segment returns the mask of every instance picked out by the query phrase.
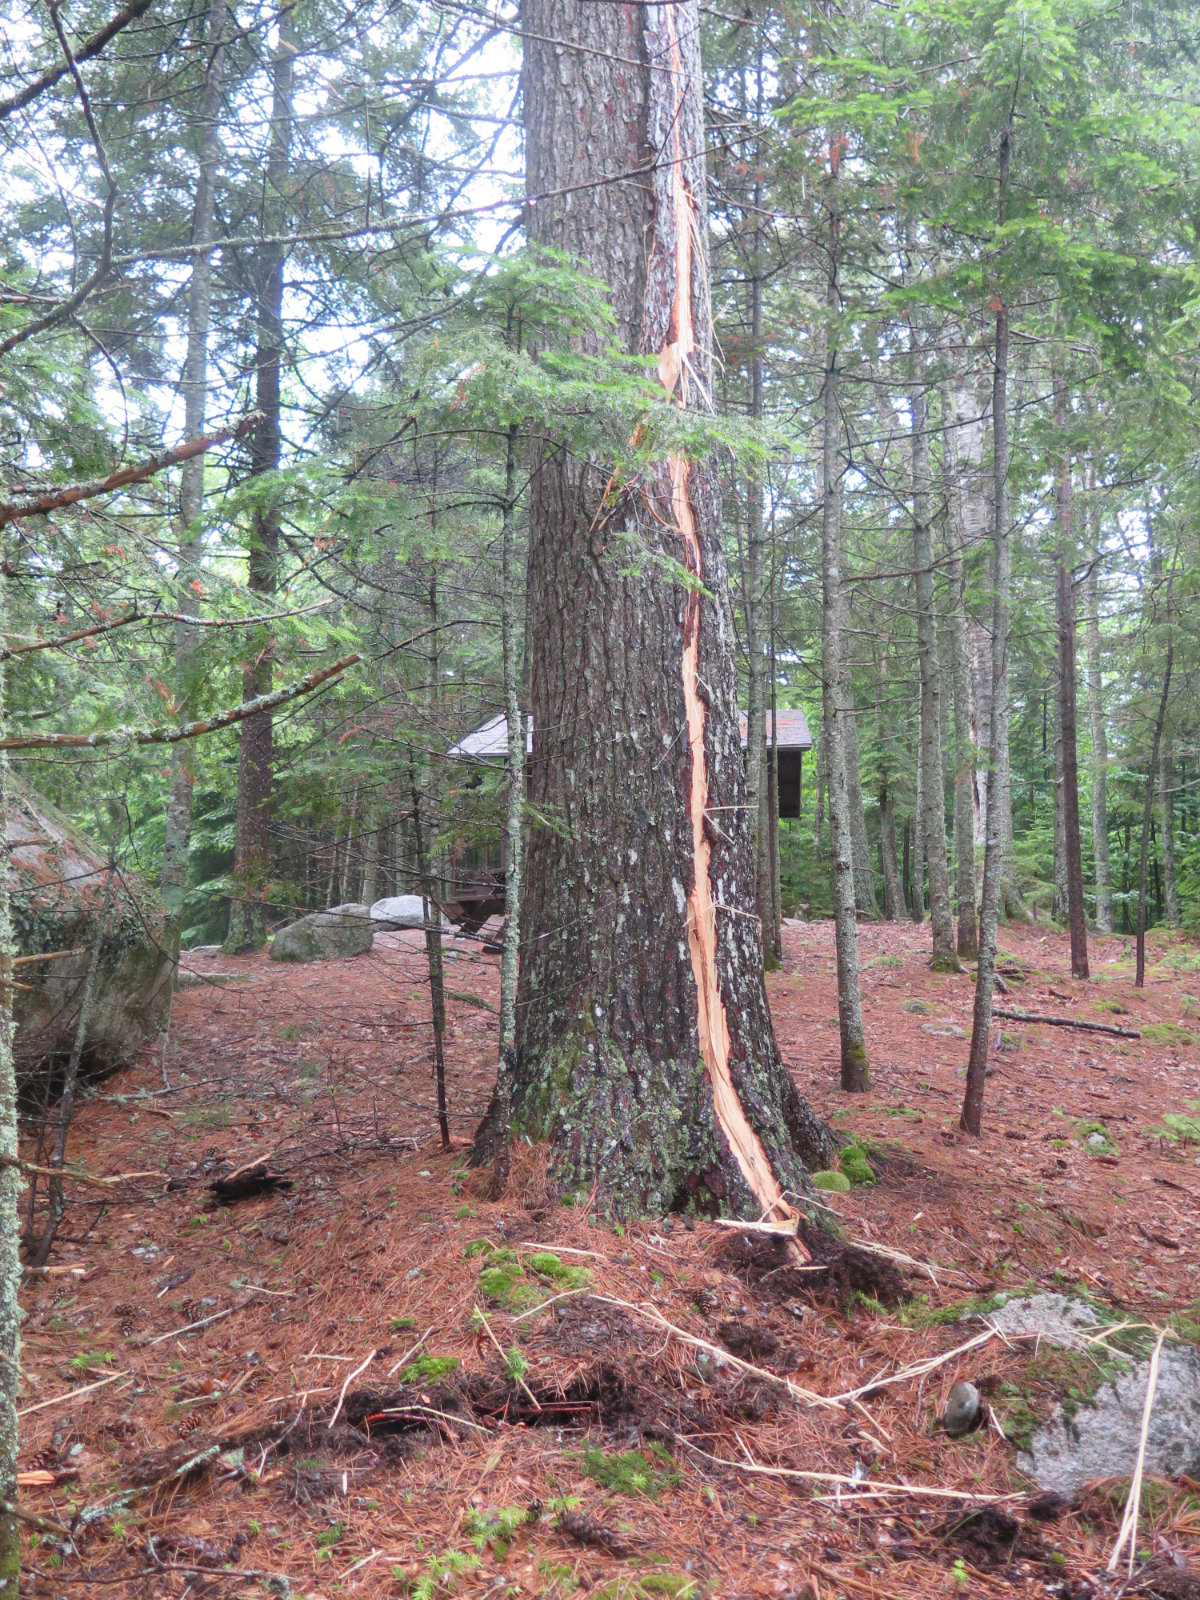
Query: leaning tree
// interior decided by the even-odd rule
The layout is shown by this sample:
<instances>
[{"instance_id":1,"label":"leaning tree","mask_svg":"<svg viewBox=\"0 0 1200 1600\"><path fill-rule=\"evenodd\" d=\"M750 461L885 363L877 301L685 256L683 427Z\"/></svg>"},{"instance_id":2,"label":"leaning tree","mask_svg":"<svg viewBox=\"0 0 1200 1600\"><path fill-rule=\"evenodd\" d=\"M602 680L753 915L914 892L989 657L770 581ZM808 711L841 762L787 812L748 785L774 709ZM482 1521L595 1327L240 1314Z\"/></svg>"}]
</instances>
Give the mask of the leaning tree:
<instances>
[{"instance_id":1,"label":"leaning tree","mask_svg":"<svg viewBox=\"0 0 1200 1600\"><path fill-rule=\"evenodd\" d=\"M715 462L675 452L625 475L546 433L534 439L529 566L530 707L534 729L515 1047L475 1144L479 1161L510 1136L550 1141L563 1186L598 1184L616 1210L712 1209L786 1217L811 1165L829 1161L831 1136L797 1092L778 1054L767 1005L737 709L734 645ZM697 0L624 6L577 0L523 0L527 226L532 243L562 252L608 286L618 342L626 353L646 356L668 398L698 415L712 410L712 352L707 270L705 167Z\"/></svg>"}]
</instances>

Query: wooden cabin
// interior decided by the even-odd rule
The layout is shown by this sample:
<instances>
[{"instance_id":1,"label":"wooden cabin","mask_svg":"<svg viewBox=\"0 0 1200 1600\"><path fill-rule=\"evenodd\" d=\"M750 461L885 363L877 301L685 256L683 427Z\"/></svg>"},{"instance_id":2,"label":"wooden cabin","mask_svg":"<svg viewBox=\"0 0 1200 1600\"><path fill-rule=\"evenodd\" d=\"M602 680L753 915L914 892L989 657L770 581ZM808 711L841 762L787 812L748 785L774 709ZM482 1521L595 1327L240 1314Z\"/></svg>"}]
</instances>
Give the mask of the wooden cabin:
<instances>
[{"instance_id":1,"label":"wooden cabin","mask_svg":"<svg viewBox=\"0 0 1200 1600\"><path fill-rule=\"evenodd\" d=\"M455 851L444 903L447 915L470 931L478 929L487 918L503 912L504 850L502 833L495 841ZM799 819L801 811L803 753L812 748L812 740L804 712L798 709L780 709L777 714L777 778L778 816L782 819ZM447 759L490 764L501 763L507 754L508 730L506 714L500 713L479 725L447 750ZM747 744L747 712L739 712L741 742L744 750ZM531 723L527 735L527 756L533 753L533 731ZM772 743L771 714L768 710L766 731L768 746Z\"/></svg>"}]
</instances>

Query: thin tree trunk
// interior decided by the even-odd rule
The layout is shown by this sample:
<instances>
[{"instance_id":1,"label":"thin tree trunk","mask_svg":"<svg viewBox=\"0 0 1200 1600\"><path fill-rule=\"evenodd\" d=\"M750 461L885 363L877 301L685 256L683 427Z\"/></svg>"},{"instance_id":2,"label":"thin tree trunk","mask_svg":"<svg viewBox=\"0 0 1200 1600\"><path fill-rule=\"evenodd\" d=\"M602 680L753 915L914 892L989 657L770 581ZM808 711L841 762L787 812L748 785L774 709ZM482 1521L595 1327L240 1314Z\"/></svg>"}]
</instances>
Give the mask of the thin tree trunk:
<instances>
[{"instance_id":1,"label":"thin tree trunk","mask_svg":"<svg viewBox=\"0 0 1200 1600\"><path fill-rule=\"evenodd\" d=\"M829 1159L830 1135L800 1098L776 1050L765 993L761 934L754 914L753 833L747 813L730 608L715 463L676 456L643 468L634 489L610 495L612 465L538 436L531 477L528 603L533 741L529 811L551 825L530 828L525 865L516 1044L508 1129L497 1097L476 1137L475 1160L488 1160L508 1132L551 1143L559 1186L601 1189L605 1205L624 1213L692 1206L762 1216L791 1214L784 1190L803 1192L806 1159ZM584 5L575 0L525 0L522 80L531 242L559 250L608 284L616 338L627 351L653 356L664 393L684 406L711 409L712 381L702 94L697 0L641 6ZM615 529L624 529L661 558L630 574ZM681 564L700 581L688 586L671 577Z\"/></svg>"},{"instance_id":2,"label":"thin tree trunk","mask_svg":"<svg viewBox=\"0 0 1200 1600\"><path fill-rule=\"evenodd\" d=\"M842 1089L850 1093L869 1090L869 1064L864 1039L858 957L850 792L847 771L847 743L854 716L845 714L850 699L845 685L844 606L840 566L840 480L839 467L840 411L837 376L838 345L832 324L839 312L838 263L839 214L831 203L827 303L831 324L827 337L822 407L822 661L824 684L824 727L832 856L834 910Z\"/></svg>"},{"instance_id":3,"label":"thin tree trunk","mask_svg":"<svg viewBox=\"0 0 1200 1600\"><path fill-rule=\"evenodd\" d=\"M1099 513L1091 504L1089 494L1089 516L1092 532L1088 575L1084 584L1086 673L1092 751L1091 759L1092 856L1094 869L1097 931L1102 934L1113 933L1113 896L1108 836L1107 791L1108 759L1099 614ZM1087 489L1094 489L1092 464L1089 459L1085 469Z\"/></svg>"},{"instance_id":4,"label":"thin tree trunk","mask_svg":"<svg viewBox=\"0 0 1200 1600\"><path fill-rule=\"evenodd\" d=\"M1003 826L1000 800L1004 753L1007 747L1007 663L1010 562L1008 426L1007 392L1010 332L1007 306L997 297L995 319L992 413L993 421L993 500L991 738L987 783L986 832L978 957L971 1043L961 1120L962 1129L978 1137L982 1130L982 1115L991 1024L1001 886ZM1002 227L1006 218L1011 167L1012 117L1011 108L1001 135L999 163L999 222Z\"/></svg>"},{"instance_id":5,"label":"thin tree trunk","mask_svg":"<svg viewBox=\"0 0 1200 1600\"><path fill-rule=\"evenodd\" d=\"M771 736L769 750L767 793L767 829L771 893L769 925L769 938L764 946L767 963L777 970L782 962L782 925L779 835L779 794L778 785L779 763L776 641L777 637L779 581L777 571L777 548L775 522L773 518L771 548L769 662Z\"/></svg>"},{"instance_id":6,"label":"thin tree trunk","mask_svg":"<svg viewBox=\"0 0 1200 1600\"><path fill-rule=\"evenodd\" d=\"M1163 684L1153 734L1149 766L1145 784L1140 844L1136 938L1136 964L1135 987L1144 987L1145 973L1145 950L1147 882L1149 843L1160 745L1166 718L1173 663L1173 639L1169 638Z\"/></svg>"},{"instance_id":7,"label":"thin tree trunk","mask_svg":"<svg viewBox=\"0 0 1200 1600\"><path fill-rule=\"evenodd\" d=\"M515 514L517 426L508 428L502 534L502 650L505 703L508 732L505 778L507 791L505 833L506 857L505 898L505 924L501 966L500 1046L503 1059L515 1046L522 867L522 834L526 757L526 720L521 701L524 653L523 618L517 597Z\"/></svg>"},{"instance_id":8,"label":"thin tree trunk","mask_svg":"<svg viewBox=\"0 0 1200 1600\"><path fill-rule=\"evenodd\" d=\"M261 947L266 936L265 913L271 869L270 819L273 778L273 714L267 711L246 719L240 733L233 903L226 946L233 952ZM252 438L251 477L278 471L282 456L281 389L285 248L270 244L261 250L258 261L258 344L255 357L256 406L261 418ZM266 213L273 236L283 232L292 138L293 61L297 52L294 13L290 7L280 12L278 44L273 63L273 105L266 175ZM248 557L248 589L267 598L275 593L278 576L280 522L277 509L269 496L255 510ZM275 650L268 639L243 671L243 699L248 701L271 691Z\"/></svg>"},{"instance_id":9,"label":"thin tree trunk","mask_svg":"<svg viewBox=\"0 0 1200 1600\"><path fill-rule=\"evenodd\" d=\"M447 1151L451 1145L448 1114L444 1046L445 1022L445 995L442 950L442 915L440 898L435 891L431 862L430 840L422 816L427 784L427 768L425 762L410 754L412 814L418 881L424 909L424 933L429 979L437 1113L442 1149Z\"/></svg>"},{"instance_id":10,"label":"thin tree trunk","mask_svg":"<svg viewBox=\"0 0 1200 1600\"><path fill-rule=\"evenodd\" d=\"M18 1111L13 1051L14 945L8 851L0 859L0 1596L17 1596L22 1553L21 1524L6 1508L16 1506L19 1440L17 1411L20 1380L20 1332L23 1313L19 1305L21 1266L19 1249L21 1180L19 1165ZM8 753L0 746L0 840L6 843L10 773ZM0 561L0 637L6 632L8 617L8 564ZM0 740L7 734L7 690L5 666L0 659Z\"/></svg>"},{"instance_id":11,"label":"thin tree trunk","mask_svg":"<svg viewBox=\"0 0 1200 1600\"><path fill-rule=\"evenodd\" d=\"M843 590L842 613L842 646L844 659L841 680L843 699L843 746L850 831L855 902L858 912L865 917L874 918L879 916L865 815L865 806L862 785L854 689L845 624L845 603Z\"/></svg>"},{"instance_id":12,"label":"thin tree trunk","mask_svg":"<svg viewBox=\"0 0 1200 1600\"><path fill-rule=\"evenodd\" d=\"M827 744L823 726L818 735L816 751L816 770L813 827L813 854L819 858L822 846L822 835L825 819L827 775Z\"/></svg>"},{"instance_id":13,"label":"thin tree trunk","mask_svg":"<svg viewBox=\"0 0 1200 1600\"><path fill-rule=\"evenodd\" d=\"M1052 723L1051 780L1053 828L1052 896L1051 915L1055 921L1065 924L1068 920L1069 899L1067 865L1064 741L1062 717L1062 688L1060 666L1057 659L1052 672L1051 700L1053 707ZM1061 619L1057 615L1060 600L1056 566L1056 617L1061 649Z\"/></svg>"},{"instance_id":14,"label":"thin tree trunk","mask_svg":"<svg viewBox=\"0 0 1200 1600\"><path fill-rule=\"evenodd\" d=\"M1079 812L1077 748L1076 612L1071 570L1073 563L1071 461L1064 441L1058 465L1056 516L1058 527L1058 557L1056 575L1058 639L1058 723L1061 751L1064 862L1073 977L1089 978L1085 901L1083 887L1081 834ZM1066 384L1060 372L1055 375L1056 428L1064 435L1067 423Z\"/></svg>"},{"instance_id":15,"label":"thin tree trunk","mask_svg":"<svg viewBox=\"0 0 1200 1600\"><path fill-rule=\"evenodd\" d=\"M924 788L925 772L924 765L918 757L916 764L915 799L911 830L912 841L910 870L911 918L915 924L923 923L925 916L925 860L922 818L924 806ZM924 740L924 716L918 692L917 719L917 748L919 752Z\"/></svg>"},{"instance_id":16,"label":"thin tree trunk","mask_svg":"<svg viewBox=\"0 0 1200 1600\"><path fill-rule=\"evenodd\" d=\"M954 763L953 814L957 932L957 953L962 958L972 959L978 954L978 932L976 914L976 884L972 805L972 782L973 762L970 731L970 681L963 606L963 566L961 555L956 552L949 561L949 578L951 595L950 628L954 730Z\"/></svg>"},{"instance_id":17,"label":"thin tree trunk","mask_svg":"<svg viewBox=\"0 0 1200 1600\"><path fill-rule=\"evenodd\" d=\"M215 175L218 155L226 0L210 0L206 40L208 55L201 103L197 185L193 213L192 244L200 249L192 262L187 309L187 347L182 379L185 443L204 434L206 420L208 339L211 322L212 244L215 208ZM160 886L167 913L163 942L177 964L187 888L194 784L194 751L190 741L172 746ZM186 615L198 609L198 595L193 588L201 545L205 456L199 455L182 464L180 479L177 608ZM196 630L180 623L175 640L175 706L181 714L186 710L189 666L196 644Z\"/></svg>"},{"instance_id":18,"label":"thin tree trunk","mask_svg":"<svg viewBox=\"0 0 1200 1600\"><path fill-rule=\"evenodd\" d=\"M381 844L380 836L383 826L383 811L378 797L366 803L364 811L362 900L369 908L379 896L378 891Z\"/></svg>"},{"instance_id":19,"label":"thin tree trunk","mask_svg":"<svg viewBox=\"0 0 1200 1600\"><path fill-rule=\"evenodd\" d=\"M884 699L888 684L886 641L885 654L876 671L875 708L879 776L880 861L884 892L884 916L887 921L897 921L903 909L903 894L898 870L894 815L891 788L891 771L890 740L884 710Z\"/></svg>"},{"instance_id":20,"label":"thin tree trunk","mask_svg":"<svg viewBox=\"0 0 1200 1600\"><path fill-rule=\"evenodd\" d=\"M1172 728L1169 719L1163 729L1161 759L1159 764L1160 780L1160 828L1164 913L1168 928L1177 929L1180 925L1180 913L1176 872L1174 808L1175 782L1175 765Z\"/></svg>"},{"instance_id":21,"label":"thin tree trunk","mask_svg":"<svg viewBox=\"0 0 1200 1600\"><path fill-rule=\"evenodd\" d=\"M933 971L959 971L951 906L947 853L942 746L941 680L934 599L928 423L928 401L925 380L925 359L916 322L911 324L913 372L911 452L913 485L913 542L917 615L920 716L921 829L928 872Z\"/></svg>"}]
</instances>

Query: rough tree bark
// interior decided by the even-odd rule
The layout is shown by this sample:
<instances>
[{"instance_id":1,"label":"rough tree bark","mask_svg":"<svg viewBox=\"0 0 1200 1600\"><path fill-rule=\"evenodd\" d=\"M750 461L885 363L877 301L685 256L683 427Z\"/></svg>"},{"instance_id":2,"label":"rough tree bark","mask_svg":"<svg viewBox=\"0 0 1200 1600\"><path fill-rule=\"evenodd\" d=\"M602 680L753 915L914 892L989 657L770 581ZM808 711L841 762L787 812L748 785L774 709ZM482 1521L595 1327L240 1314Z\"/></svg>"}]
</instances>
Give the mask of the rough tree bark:
<instances>
[{"instance_id":1,"label":"rough tree bark","mask_svg":"<svg viewBox=\"0 0 1200 1600\"><path fill-rule=\"evenodd\" d=\"M911 404L911 452L913 491L913 541L917 619L920 715L920 742L918 754L922 810L920 820L929 884L933 971L959 971L951 906L947 853L941 731L941 681L934 602L927 389L925 379L925 362L918 325L912 322L913 390Z\"/></svg>"},{"instance_id":2,"label":"rough tree bark","mask_svg":"<svg viewBox=\"0 0 1200 1600\"><path fill-rule=\"evenodd\" d=\"M240 736L234 873L235 889L226 944L231 951L256 948L265 941L265 897L268 892L271 860L270 822L273 775L273 715L268 711L245 720ZM284 351L282 308L286 251L281 244L263 248L258 261L258 343L255 357L256 406L261 418L251 441L251 477L278 470L281 459L281 373ZM269 230L274 235L282 234L292 138L293 61L297 51L293 8L280 12L278 43L273 63L273 104L266 174L266 213L273 223ZM279 514L268 495L255 512L248 557L248 588L255 593L273 595L278 581ZM268 641L243 671L243 697L246 702L271 691L275 653Z\"/></svg>"},{"instance_id":3,"label":"rough tree bark","mask_svg":"<svg viewBox=\"0 0 1200 1600\"><path fill-rule=\"evenodd\" d=\"M903 892L898 869L893 804L891 789L891 765L889 728L884 708L885 694L889 686L886 643L882 661L877 662L875 678L875 711L879 777L880 860L884 891L884 916L887 921L898 921L903 911Z\"/></svg>"},{"instance_id":4,"label":"rough tree bark","mask_svg":"<svg viewBox=\"0 0 1200 1600\"><path fill-rule=\"evenodd\" d=\"M215 209L215 181L219 141L226 0L210 0L206 34L207 60L201 102L197 184L193 215L192 244L200 248L192 263L187 302L187 346L181 386L184 398L184 442L201 437L205 431L208 341L211 318L212 244ZM172 749L160 886L167 911L165 939L169 953L178 960L188 874L194 776L192 745L184 741ZM197 595L193 589L201 546L205 457L198 455L182 464L179 490L178 609L187 615L197 609ZM190 663L196 644L196 630L180 623L175 640L176 707L185 708Z\"/></svg>"},{"instance_id":5,"label":"rough tree bark","mask_svg":"<svg viewBox=\"0 0 1200 1600\"><path fill-rule=\"evenodd\" d=\"M1072 576L1072 490L1070 454L1064 439L1057 465L1056 506L1057 535L1056 612L1058 638L1058 726L1062 776L1062 838L1073 977L1089 978L1086 919L1082 869L1082 849L1079 810L1077 750L1076 613ZM1060 371L1055 372L1055 399L1056 427L1063 436L1067 422L1066 383Z\"/></svg>"},{"instance_id":6,"label":"rough tree bark","mask_svg":"<svg viewBox=\"0 0 1200 1600\"><path fill-rule=\"evenodd\" d=\"M505 767L506 797L505 837L506 853L505 898L505 922L501 964L500 1047L502 1062L506 1062L516 1040L516 1009L522 880L522 833L526 756L526 720L521 701L524 656L523 617L519 612L516 574L516 479L518 428L515 423L508 428L506 443L505 494L502 512L502 656L507 736Z\"/></svg>"},{"instance_id":7,"label":"rough tree bark","mask_svg":"<svg viewBox=\"0 0 1200 1600\"><path fill-rule=\"evenodd\" d=\"M13 960L15 948L7 854L0 862L0 1597L17 1596L22 1555L20 1522L5 1508L16 1507L19 1434L17 1411L20 1376L20 1331L23 1314L19 1305L21 1266L19 1249L21 1178L19 1166L18 1113L13 1050ZM0 840L7 840L8 754L0 742ZM5 737L7 720L6 667L0 658L0 741ZM6 563L0 562L0 632L7 622L8 580Z\"/></svg>"},{"instance_id":8,"label":"rough tree bark","mask_svg":"<svg viewBox=\"0 0 1200 1600\"><path fill-rule=\"evenodd\" d=\"M671 457L615 484L610 462L584 458L544 436L534 440L527 605L534 735L529 809L551 823L529 829L515 1054L507 1107L498 1093L476 1136L475 1160L489 1160L497 1139L517 1135L551 1143L560 1186L598 1186L613 1211L629 1213L684 1207L782 1217L806 1184L806 1164L829 1159L831 1136L796 1091L775 1046L765 992L737 711L734 643L714 462ZM616 335L626 350L654 355L665 394L699 411L710 409L712 364L707 272L705 169L697 2L597 7L582 0L525 0L522 84L527 138L528 233L535 244L555 247L609 283ZM630 572L630 543L651 557Z\"/></svg>"}]
</instances>

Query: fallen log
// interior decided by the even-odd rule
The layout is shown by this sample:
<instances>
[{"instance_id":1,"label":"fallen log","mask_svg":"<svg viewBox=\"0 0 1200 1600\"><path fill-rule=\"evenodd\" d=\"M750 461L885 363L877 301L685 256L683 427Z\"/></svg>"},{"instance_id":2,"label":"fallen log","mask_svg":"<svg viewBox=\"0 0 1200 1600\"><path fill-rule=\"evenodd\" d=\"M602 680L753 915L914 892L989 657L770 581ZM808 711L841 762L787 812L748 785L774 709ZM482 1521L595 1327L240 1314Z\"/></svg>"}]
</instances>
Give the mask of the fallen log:
<instances>
[{"instance_id":1,"label":"fallen log","mask_svg":"<svg viewBox=\"0 0 1200 1600\"><path fill-rule=\"evenodd\" d=\"M1002 1019L1099 1032L1104 1034L1136 1039L1142 1038L1140 1032L1113 1025L1069 1017L1043 1015L1007 1009L994 1008L992 1014Z\"/></svg>"}]
</instances>

